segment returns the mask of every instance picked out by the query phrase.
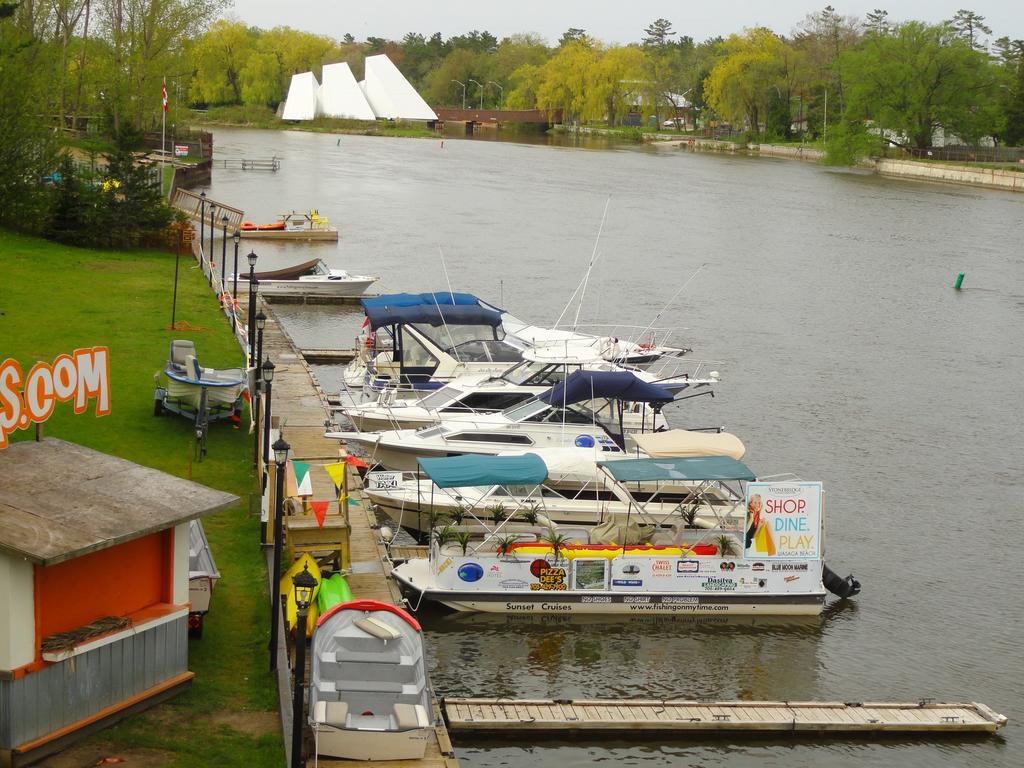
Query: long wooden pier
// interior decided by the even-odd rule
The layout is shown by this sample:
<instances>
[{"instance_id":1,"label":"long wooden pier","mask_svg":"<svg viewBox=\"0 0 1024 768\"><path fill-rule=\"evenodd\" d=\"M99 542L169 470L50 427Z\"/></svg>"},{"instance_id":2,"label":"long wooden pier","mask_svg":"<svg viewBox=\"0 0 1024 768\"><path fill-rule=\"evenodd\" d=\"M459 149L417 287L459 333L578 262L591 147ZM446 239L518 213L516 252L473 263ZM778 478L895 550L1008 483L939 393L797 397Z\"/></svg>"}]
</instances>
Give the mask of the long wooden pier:
<instances>
[{"instance_id":1,"label":"long wooden pier","mask_svg":"<svg viewBox=\"0 0 1024 768\"><path fill-rule=\"evenodd\" d=\"M337 460L346 453L338 441L324 438L324 421L329 415L326 396L299 350L286 333L269 306L264 303L263 308L268 317L263 336L264 354L276 364L273 384L272 407L274 420L284 438L291 446L291 458L310 463L314 499L328 499L336 496L333 483L322 464ZM345 576L353 593L360 598L400 604L401 596L396 583L390 577L391 567L376 531L376 518L367 504L362 503L357 492L347 511L349 534L350 571ZM391 768L395 766L431 768L457 768L458 764L436 701L434 705L436 725L424 758L417 761L386 762L373 763L380 768ZM321 757L316 761L319 766L351 765L350 761ZM332 502L328 515L337 514L337 502ZM312 755L307 764L315 764Z\"/></svg>"},{"instance_id":2,"label":"long wooden pier","mask_svg":"<svg viewBox=\"0 0 1024 768\"><path fill-rule=\"evenodd\" d=\"M948 733L993 733L1006 724L1007 718L978 703L801 702L642 700L519 700L472 698L445 698L442 703L449 729L454 732L498 732L523 731L552 733L646 731L680 732L895 733L943 732Z\"/></svg>"}]
</instances>

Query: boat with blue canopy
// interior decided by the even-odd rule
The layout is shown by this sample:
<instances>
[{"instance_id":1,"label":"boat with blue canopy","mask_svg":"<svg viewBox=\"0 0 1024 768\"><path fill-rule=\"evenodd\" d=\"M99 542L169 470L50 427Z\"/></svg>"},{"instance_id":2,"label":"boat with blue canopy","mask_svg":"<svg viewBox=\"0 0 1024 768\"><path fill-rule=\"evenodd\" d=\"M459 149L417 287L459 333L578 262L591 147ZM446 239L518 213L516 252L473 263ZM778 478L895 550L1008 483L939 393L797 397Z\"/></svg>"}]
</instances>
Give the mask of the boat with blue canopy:
<instances>
[{"instance_id":1,"label":"boat with blue canopy","mask_svg":"<svg viewBox=\"0 0 1024 768\"><path fill-rule=\"evenodd\" d=\"M606 335L594 335L566 329L545 329L522 322L503 310L467 292L442 291L436 292L388 294L363 299L361 303L366 317L357 346L359 356L345 369L345 386L378 392L388 387L398 387L414 391L429 389L431 384L447 382L460 375L485 372L499 374L521 360L524 350L552 344L588 346L602 359L627 365L648 365L667 356L680 356L689 350L662 344L622 339L614 328ZM654 332L650 329L632 330L641 334Z\"/></svg>"},{"instance_id":2,"label":"boat with blue canopy","mask_svg":"<svg viewBox=\"0 0 1024 768\"><path fill-rule=\"evenodd\" d=\"M699 615L814 615L822 612L827 589L844 598L858 594L860 586L854 578L840 579L824 566L822 484L789 477L758 478L745 463L729 456L622 458L597 463L605 483L630 500L626 513L589 528L550 525L537 530L513 529L508 518L455 538L450 527L435 529L427 557L407 560L393 570L411 605L418 607L423 600L436 602L458 611L511 613ZM469 482L487 484L498 479L526 484L537 480L542 457L518 457L429 459L419 466L439 489ZM652 510L644 495L630 492L634 484L689 484L690 492L674 511ZM717 520L711 527L695 527L685 522L699 512ZM680 520L674 527L665 526L670 515Z\"/></svg>"},{"instance_id":3,"label":"boat with blue canopy","mask_svg":"<svg viewBox=\"0 0 1024 768\"><path fill-rule=\"evenodd\" d=\"M610 454L622 454L632 446L632 435L667 427L661 408L673 400L673 393L661 386L641 380L631 372L609 372L580 369L541 395L496 413L484 414L456 414L433 426L419 429L392 430L376 433L330 432L326 435L363 447L372 462L392 470L415 470L417 458L471 453L495 455L558 447L600 450Z\"/></svg>"}]
</instances>

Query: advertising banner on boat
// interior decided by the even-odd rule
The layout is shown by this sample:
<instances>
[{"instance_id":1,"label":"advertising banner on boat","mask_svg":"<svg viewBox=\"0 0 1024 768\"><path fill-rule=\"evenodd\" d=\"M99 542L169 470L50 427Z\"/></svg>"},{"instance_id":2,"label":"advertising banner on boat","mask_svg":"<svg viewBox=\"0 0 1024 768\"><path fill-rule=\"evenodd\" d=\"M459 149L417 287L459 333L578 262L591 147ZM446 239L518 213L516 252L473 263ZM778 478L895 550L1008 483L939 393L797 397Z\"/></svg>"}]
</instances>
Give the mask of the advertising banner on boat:
<instances>
[{"instance_id":1,"label":"advertising banner on boat","mask_svg":"<svg viewBox=\"0 0 1024 768\"><path fill-rule=\"evenodd\" d=\"M0 363L0 449L8 445L8 435L14 431L28 428L32 423L41 424L51 417L57 402L72 402L74 413L85 414L90 401L94 401L94 410L96 417L110 413L109 351L107 347L96 347L77 349L72 353L57 356L52 363L37 361L26 374L16 359L9 358Z\"/></svg>"},{"instance_id":2,"label":"advertising banner on boat","mask_svg":"<svg viewBox=\"0 0 1024 768\"><path fill-rule=\"evenodd\" d=\"M744 547L744 557L748 559L773 560L796 559L818 559L821 554L821 508L822 484L817 482L752 482L747 485L746 503L747 507Z\"/></svg>"},{"instance_id":3,"label":"advertising banner on boat","mask_svg":"<svg viewBox=\"0 0 1024 768\"><path fill-rule=\"evenodd\" d=\"M402 472L371 472L366 475L366 488L369 490L393 490L398 489L402 479Z\"/></svg>"}]
</instances>

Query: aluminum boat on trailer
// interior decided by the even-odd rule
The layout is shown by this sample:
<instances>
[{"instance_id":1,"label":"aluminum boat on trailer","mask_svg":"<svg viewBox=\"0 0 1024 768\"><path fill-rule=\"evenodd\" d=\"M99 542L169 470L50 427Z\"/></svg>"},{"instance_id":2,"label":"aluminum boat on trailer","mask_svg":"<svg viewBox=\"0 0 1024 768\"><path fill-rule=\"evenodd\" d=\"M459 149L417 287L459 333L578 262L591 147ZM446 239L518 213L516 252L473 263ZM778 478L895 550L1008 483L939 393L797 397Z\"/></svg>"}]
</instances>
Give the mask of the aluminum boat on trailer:
<instances>
[{"instance_id":1,"label":"aluminum boat on trailer","mask_svg":"<svg viewBox=\"0 0 1024 768\"><path fill-rule=\"evenodd\" d=\"M410 559L395 568L394 575L414 607L427 599L458 611L507 613L696 615L817 615L825 605L826 587L845 598L858 593L860 586L853 578L839 579L824 566L821 484L792 480L759 482L746 464L725 456L666 459L627 459L599 463L606 481L628 494L631 484L693 483L693 504L712 489L733 499L731 510L709 505L719 524L707 529L676 529L659 543L634 543L636 520L649 521L644 502L634 499L626 519L597 529L567 531L554 527L540 535L503 535L501 524L471 540L454 545L435 535L427 558ZM422 469L439 488L497 483L540 484L548 474L541 457L527 453L518 470L505 466L490 468L483 456L457 459L421 459ZM485 463L468 466L466 458Z\"/></svg>"}]
</instances>

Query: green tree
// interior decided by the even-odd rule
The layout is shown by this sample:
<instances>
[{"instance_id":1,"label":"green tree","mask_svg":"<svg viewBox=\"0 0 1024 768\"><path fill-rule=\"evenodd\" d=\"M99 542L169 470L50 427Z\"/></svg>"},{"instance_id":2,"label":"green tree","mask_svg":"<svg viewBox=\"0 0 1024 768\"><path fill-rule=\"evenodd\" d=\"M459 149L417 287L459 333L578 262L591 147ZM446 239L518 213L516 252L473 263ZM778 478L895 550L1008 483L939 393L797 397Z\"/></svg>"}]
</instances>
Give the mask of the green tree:
<instances>
[{"instance_id":1,"label":"green tree","mask_svg":"<svg viewBox=\"0 0 1024 768\"><path fill-rule=\"evenodd\" d=\"M598 60L598 54L592 42L588 38L566 44L549 60L542 67L536 93L537 107L550 113L558 109L563 109L563 121L567 123L577 120L586 120L593 115L587 111L594 106L587 103L587 86L592 77L592 71Z\"/></svg>"},{"instance_id":2,"label":"green tree","mask_svg":"<svg viewBox=\"0 0 1024 768\"><path fill-rule=\"evenodd\" d=\"M882 9L875 9L865 15L864 30L869 33L876 34L886 34L890 28L887 11Z\"/></svg>"},{"instance_id":3,"label":"green tree","mask_svg":"<svg viewBox=\"0 0 1024 768\"><path fill-rule=\"evenodd\" d=\"M242 74L255 49L257 34L240 22L221 19L214 23L208 31L197 38L191 47L190 56L195 68L193 82L194 94L207 103L241 103L243 99L243 81Z\"/></svg>"},{"instance_id":4,"label":"green tree","mask_svg":"<svg viewBox=\"0 0 1024 768\"><path fill-rule=\"evenodd\" d=\"M83 182L70 156L65 154L60 166L56 188L54 211L43 234L48 238L71 244L82 244L83 233L96 231L95 222L97 195L94 187Z\"/></svg>"},{"instance_id":5,"label":"green tree","mask_svg":"<svg viewBox=\"0 0 1024 768\"><path fill-rule=\"evenodd\" d=\"M713 69L704 84L704 94L708 102L722 117L734 122L746 122L751 132L761 132L769 101L786 87L785 44L779 37L765 27L747 29L743 36L731 35L724 43L724 57Z\"/></svg>"},{"instance_id":6,"label":"green tree","mask_svg":"<svg viewBox=\"0 0 1024 768\"><path fill-rule=\"evenodd\" d=\"M43 44L28 30L37 29L39 25L22 15L27 10L17 3L0 3L0 137L0 224L18 229L37 230L48 221L52 195L43 185L42 178L54 171L56 164L56 142L40 105L47 103L47 71L39 65Z\"/></svg>"},{"instance_id":7,"label":"green tree","mask_svg":"<svg viewBox=\"0 0 1024 768\"><path fill-rule=\"evenodd\" d=\"M966 9L960 9L948 23L973 49L982 50L986 47L981 40L980 34L992 34L992 29L985 24L985 17Z\"/></svg>"},{"instance_id":8,"label":"green tree","mask_svg":"<svg viewBox=\"0 0 1024 768\"><path fill-rule=\"evenodd\" d=\"M586 30L582 28L569 27L561 36L558 42L558 48L564 47L570 43L582 41L586 38Z\"/></svg>"},{"instance_id":9,"label":"green tree","mask_svg":"<svg viewBox=\"0 0 1024 768\"><path fill-rule=\"evenodd\" d=\"M107 165L103 178L94 234L100 239L100 244L113 247L130 247L139 245L147 239L157 235L170 224L173 216L163 197L159 176L153 172L154 168L140 164L133 154L140 141L139 133L126 126L116 136L116 150L106 157Z\"/></svg>"},{"instance_id":10,"label":"green tree","mask_svg":"<svg viewBox=\"0 0 1024 768\"><path fill-rule=\"evenodd\" d=\"M644 29L645 36L642 40L642 46L649 48L662 48L671 44L673 34L672 23L666 19L662 18L658 18Z\"/></svg>"},{"instance_id":11,"label":"green tree","mask_svg":"<svg viewBox=\"0 0 1024 768\"><path fill-rule=\"evenodd\" d=\"M893 143L908 142L919 149L931 146L934 132L940 127L970 143L994 129L997 117L998 74L987 54L979 52L947 25L930 25L913 21L895 26L889 35L870 35L861 46L844 54L839 64L848 88L848 103L843 117L849 121L872 119L879 128L891 133Z\"/></svg>"},{"instance_id":12,"label":"green tree","mask_svg":"<svg viewBox=\"0 0 1024 768\"><path fill-rule=\"evenodd\" d=\"M1002 116L1000 121L999 136L1004 143L1014 146L1020 146L1024 141L1024 40L1010 40L1003 38L996 43L1001 49L1000 53L1005 80L1000 86Z\"/></svg>"}]
</instances>

